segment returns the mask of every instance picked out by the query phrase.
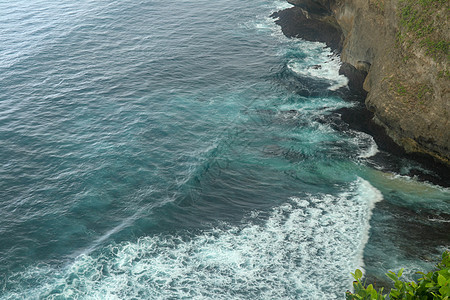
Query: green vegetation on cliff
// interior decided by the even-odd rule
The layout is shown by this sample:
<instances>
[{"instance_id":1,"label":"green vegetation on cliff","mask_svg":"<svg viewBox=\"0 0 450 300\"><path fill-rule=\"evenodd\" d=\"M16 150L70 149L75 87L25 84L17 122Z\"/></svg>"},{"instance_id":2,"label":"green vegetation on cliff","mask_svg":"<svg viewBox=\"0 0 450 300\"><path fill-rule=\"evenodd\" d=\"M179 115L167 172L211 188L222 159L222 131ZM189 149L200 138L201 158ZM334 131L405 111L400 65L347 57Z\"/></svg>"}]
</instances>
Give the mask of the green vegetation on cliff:
<instances>
[{"instance_id":1,"label":"green vegetation on cliff","mask_svg":"<svg viewBox=\"0 0 450 300\"><path fill-rule=\"evenodd\" d=\"M450 78L448 68L450 41L448 39L448 30L447 25L448 13L450 8L448 0L399 0L398 16L400 25L397 35L397 45L400 50L401 59L404 64L408 64L413 57L417 56L417 49L423 49L425 55L431 57L436 63L436 75L437 80L442 79L447 80ZM427 99L431 99L434 95L433 87L431 81L411 84L407 84L407 80L402 79L398 77L389 78L389 90L404 103L416 105L418 104L425 105Z\"/></svg>"},{"instance_id":2,"label":"green vegetation on cliff","mask_svg":"<svg viewBox=\"0 0 450 300\"><path fill-rule=\"evenodd\" d=\"M390 91L394 93L400 99L406 104L410 103L422 105L425 105L426 100L433 96L433 90L431 84L427 83L420 83L413 86L406 87L398 78L385 78L390 80Z\"/></svg>"},{"instance_id":3,"label":"green vegetation on cliff","mask_svg":"<svg viewBox=\"0 0 450 300\"><path fill-rule=\"evenodd\" d=\"M446 36L448 28L445 26L448 16L449 8L449 4L448 0L399 0L399 13L401 29L398 34L398 40L406 49L415 44L425 48L426 54L431 56L436 59L448 59L450 42Z\"/></svg>"},{"instance_id":4,"label":"green vegetation on cliff","mask_svg":"<svg viewBox=\"0 0 450 300\"><path fill-rule=\"evenodd\" d=\"M417 273L423 276L417 281L407 282L400 280L403 272L402 268L397 274L391 271L386 274L394 283L394 288L392 288L389 294L383 294L383 288L377 291L372 284L366 286L361 282L363 275L359 269L352 274L355 279L353 283L354 293L346 291L346 300L382 300L386 299L397 300L411 300L415 299L422 300L435 299L448 300L450 297L450 251L445 251L442 256L442 261L437 266L437 270L427 273L419 272Z\"/></svg>"}]
</instances>

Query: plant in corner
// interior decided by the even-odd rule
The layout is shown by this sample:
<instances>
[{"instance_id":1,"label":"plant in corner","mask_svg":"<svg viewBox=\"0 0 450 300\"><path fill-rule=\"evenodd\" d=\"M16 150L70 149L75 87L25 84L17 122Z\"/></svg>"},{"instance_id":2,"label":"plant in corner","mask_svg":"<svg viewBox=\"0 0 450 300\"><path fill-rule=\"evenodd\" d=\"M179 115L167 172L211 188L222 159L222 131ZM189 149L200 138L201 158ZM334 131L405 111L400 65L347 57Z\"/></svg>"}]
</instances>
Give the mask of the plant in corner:
<instances>
[{"instance_id":1,"label":"plant in corner","mask_svg":"<svg viewBox=\"0 0 450 300\"><path fill-rule=\"evenodd\" d=\"M367 286L361 281L363 276L362 272L358 268L352 275L356 281L353 282L354 292L346 291L346 300L382 300L386 299L395 300L414 300L412 299L427 300L435 299L442 300L450 300L450 251L446 250L442 255L442 260L436 267L437 269L426 274L422 272L416 272L423 276L417 281L407 282L400 280L403 272L402 268L397 274L391 271L386 274L394 283L394 288L392 288L389 294L383 294L383 287L377 291L371 283Z\"/></svg>"}]
</instances>

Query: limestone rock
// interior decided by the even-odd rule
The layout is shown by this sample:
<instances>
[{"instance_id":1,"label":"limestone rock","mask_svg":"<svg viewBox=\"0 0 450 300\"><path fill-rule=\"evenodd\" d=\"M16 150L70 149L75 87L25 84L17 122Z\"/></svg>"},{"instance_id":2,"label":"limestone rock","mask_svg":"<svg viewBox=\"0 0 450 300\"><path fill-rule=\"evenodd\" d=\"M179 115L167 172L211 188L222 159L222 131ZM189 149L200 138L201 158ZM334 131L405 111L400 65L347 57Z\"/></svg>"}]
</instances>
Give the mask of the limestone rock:
<instances>
[{"instance_id":1,"label":"limestone rock","mask_svg":"<svg viewBox=\"0 0 450 300\"><path fill-rule=\"evenodd\" d=\"M350 78L350 84L357 89L362 87L367 92L366 107L374 113L373 121L384 128L386 132L394 141L408 152L431 156L437 161L450 166L450 79L449 62L450 28L448 20L449 1L439 1L423 2L412 0L287 0L296 7L276 13L274 17L279 17L278 23L286 35L292 37L301 37L307 40L324 42L329 46L341 52L342 65L341 72ZM410 26L411 22L419 22L417 26ZM428 5L427 11L420 5ZM407 15L415 9L417 13Z\"/></svg>"},{"instance_id":2,"label":"limestone rock","mask_svg":"<svg viewBox=\"0 0 450 300\"><path fill-rule=\"evenodd\" d=\"M344 0L333 2L333 12L345 35L344 44L342 52L342 60L353 65L358 69L369 73L364 83L364 88L369 92L366 101L366 105L374 114L374 121L385 128L388 135L408 152L426 154L450 166L450 82L448 74L448 55L438 58L428 55L422 43L415 42L413 34L401 28L399 0ZM449 31L448 18L444 18L448 5L448 1L440 11L435 11L436 15L442 14L443 18L438 18L433 24L436 28L432 34L439 34L440 27L443 34L437 37L444 40L448 44L448 35ZM409 35L409 43L399 42L399 34Z\"/></svg>"},{"instance_id":3,"label":"limestone rock","mask_svg":"<svg viewBox=\"0 0 450 300\"><path fill-rule=\"evenodd\" d=\"M281 28L284 34L289 37L295 37L302 38L309 41L317 41L326 43L328 47L338 51L341 49L342 41L342 33L334 18L330 17L316 16L318 15L311 14L297 6L271 14L273 18L277 18L276 23L281 26Z\"/></svg>"}]
</instances>

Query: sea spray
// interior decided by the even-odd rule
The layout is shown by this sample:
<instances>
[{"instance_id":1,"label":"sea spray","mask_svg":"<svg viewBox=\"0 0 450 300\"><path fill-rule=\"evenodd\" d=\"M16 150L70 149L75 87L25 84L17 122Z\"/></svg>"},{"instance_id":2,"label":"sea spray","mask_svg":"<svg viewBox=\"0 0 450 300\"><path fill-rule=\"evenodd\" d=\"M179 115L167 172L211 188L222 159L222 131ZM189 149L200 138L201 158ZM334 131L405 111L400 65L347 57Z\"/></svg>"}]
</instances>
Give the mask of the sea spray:
<instances>
[{"instance_id":1,"label":"sea spray","mask_svg":"<svg viewBox=\"0 0 450 300\"><path fill-rule=\"evenodd\" d=\"M266 299L291 297L339 299L342 290L348 289L352 285L348 273L357 267L362 268L362 252L368 237L370 215L375 203L381 200L381 194L365 180L359 179L349 185L349 190L338 195L311 195L307 197L292 197L284 204L273 209L267 220L261 222L257 210L246 218L246 223L239 226L222 225L211 230L191 234L187 232L171 235L159 235L140 238L135 242L127 242L116 245L110 245L98 251L78 257L75 262L61 270L44 268L32 268L31 278L40 278L40 288L30 289L24 280L28 275L24 273L13 276L17 281L13 283L16 291L6 295L5 300L32 294L49 299L64 297L98 299L103 298L118 299L140 297L156 299L183 298L247 299L251 297ZM339 279L330 282L329 278Z\"/></svg>"},{"instance_id":2,"label":"sea spray","mask_svg":"<svg viewBox=\"0 0 450 300\"><path fill-rule=\"evenodd\" d=\"M384 215L403 213L399 206L419 203L414 195L392 191L388 177L381 179L367 171L376 151L370 137L348 130L335 109L355 105L341 99L335 87L345 88L345 79L338 74L339 61L323 44L285 38L269 16L283 1L155 1L71 2L66 1L30 3L20 0L13 5L3 4L1 55L6 57L0 77L0 199L0 299L41 298L106 299L142 298L159 299L176 298L259 299L287 298L340 299L351 284L350 272L380 256L370 251L375 243L384 253L392 244L379 244L371 237L382 234L387 225L390 235L378 240L400 240L409 249L410 241L404 240L402 222L385 222ZM420 209L448 210L448 192L435 190L436 197L420 202ZM370 222L373 203L380 199L379 189L386 200L377 205ZM439 231L446 222L431 221ZM386 262L405 258L401 253ZM379 215L380 205L390 208ZM438 219L432 214L422 222Z\"/></svg>"}]
</instances>

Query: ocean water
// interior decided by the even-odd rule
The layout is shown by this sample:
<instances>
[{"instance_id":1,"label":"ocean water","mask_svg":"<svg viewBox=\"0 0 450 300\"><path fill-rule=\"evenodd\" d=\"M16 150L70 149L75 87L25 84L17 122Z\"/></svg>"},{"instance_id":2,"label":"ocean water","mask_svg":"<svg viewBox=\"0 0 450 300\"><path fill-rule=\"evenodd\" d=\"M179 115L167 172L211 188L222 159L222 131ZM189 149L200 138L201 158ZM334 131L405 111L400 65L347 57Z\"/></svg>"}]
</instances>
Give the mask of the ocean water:
<instances>
[{"instance_id":1,"label":"ocean water","mask_svg":"<svg viewBox=\"0 0 450 300\"><path fill-rule=\"evenodd\" d=\"M380 151L371 136L349 129L335 109L360 105L344 99L347 79L338 73L340 61L324 44L285 38L269 16L273 12L291 5L279 0L237 1L86 0L76 1L0 1L0 299L343 299L345 291L351 288L351 272L360 267L374 278L382 278L384 272L406 267L410 277L419 268L431 268L450 243L450 190L406 176L402 170L418 169L433 173L418 164ZM398 172L385 171L392 162L398 166Z\"/></svg>"}]
</instances>

